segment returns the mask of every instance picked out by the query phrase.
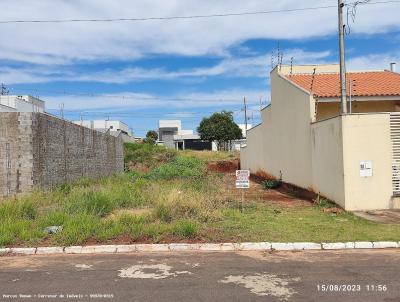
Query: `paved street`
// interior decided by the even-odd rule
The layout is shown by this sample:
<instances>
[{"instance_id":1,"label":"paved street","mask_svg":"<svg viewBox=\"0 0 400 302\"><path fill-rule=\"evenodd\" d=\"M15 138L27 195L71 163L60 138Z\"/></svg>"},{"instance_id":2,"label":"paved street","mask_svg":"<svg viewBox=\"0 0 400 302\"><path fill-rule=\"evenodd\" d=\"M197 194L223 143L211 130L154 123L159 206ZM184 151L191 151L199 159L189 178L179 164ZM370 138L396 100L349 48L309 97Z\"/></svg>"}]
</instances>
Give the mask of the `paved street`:
<instances>
[{"instance_id":1,"label":"paved street","mask_svg":"<svg viewBox=\"0 0 400 302\"><path fill-rule=\"evenodd\" d=\"M381 250L379 251L363 251L329 252L325 251L264 253L259 252L221 253L174 253L111 255L76 255L0 257L0 301L236 301L384 301L391 302L400 301L400 255L399 251Z\"/></svg>"}]
</instances>

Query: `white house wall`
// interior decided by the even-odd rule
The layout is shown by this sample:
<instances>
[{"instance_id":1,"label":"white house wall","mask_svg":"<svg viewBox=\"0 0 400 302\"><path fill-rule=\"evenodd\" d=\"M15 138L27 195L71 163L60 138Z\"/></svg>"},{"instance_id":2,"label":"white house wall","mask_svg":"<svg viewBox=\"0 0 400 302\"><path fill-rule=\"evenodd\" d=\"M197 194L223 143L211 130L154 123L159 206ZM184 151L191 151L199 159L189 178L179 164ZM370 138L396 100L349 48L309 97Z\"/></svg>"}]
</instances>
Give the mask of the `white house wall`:
<instances>
[{"instance_id":1,"label":"white house wall","mask_svg":"<svg viewBox=\"0 0 400 302\"><path fill-rule=\"evenodd\" d=\"M312 168L313 184L312 188L316 193L321 195L334 201L344 208L345 208L344 170L343 159L343 155L342 120L340 116L320 122L315 123L311 125L312 149Z\"/></svg>"},{"instance_id":2,"label":"white house wall","mask_svg":"<svg viewBox=\"0 0 400 302\"><path fill-rule=\"evenodd\" d=\"M346 204L345 208L352 211L359 210L386 209L391 208L392 186L392 144L390 135L390 113L385 113L381 114L359 114L347 115L342 117L343 144L344 179L345 183ZM367 161L372 162L372 176L368 177L360 177L360 162Z\"/></svg>"},{"instance_id":3,"label":"white house wall","mask_svg":"<svg viewBox=\"0 0 400 302\"><path fill-rule=\"evenodd\" d=\"M247 143L247 147L241 150L241 164L243 168L249 168L254 174L258 171L263 171L278 178L282 172L283 181L307 188L312 187L311 158L311 135L310 124L313 118L313 100L309 94L289 82L278 74L277 68L271 74L271 88L272 104L262 112L262 124L248 131Z\"/></svg>"}]
</instances>

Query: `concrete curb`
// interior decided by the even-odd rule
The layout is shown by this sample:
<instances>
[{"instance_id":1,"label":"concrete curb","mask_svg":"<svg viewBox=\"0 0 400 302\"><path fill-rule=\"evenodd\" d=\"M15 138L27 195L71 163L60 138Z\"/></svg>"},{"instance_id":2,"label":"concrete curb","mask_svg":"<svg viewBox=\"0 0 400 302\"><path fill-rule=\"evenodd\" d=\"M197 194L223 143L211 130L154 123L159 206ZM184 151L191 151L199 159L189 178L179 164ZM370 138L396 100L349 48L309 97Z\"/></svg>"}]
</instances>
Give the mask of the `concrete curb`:
<instances>
[{"instance_id":1,"label":"concrete curb","mask_svg":"<svg viewBox=\"0 0 400 302\"><path fill-rule=\"evenodd\" d=\"M313 250L344 250L400 248L400 242L389 241L381 242L347 242L325 243L300 242L286 243L253 242L241 243L204 243L190 244L182 243L160 244L143 244L121 245L78 246L62 247L14 248L0 248L0 256L5 255L36 255L67 254L96 254L107 253L111 254L122 253L164 252L178 252L203 251L208 252L239 251L290 251Z\"/></svg>"}]
</instances>

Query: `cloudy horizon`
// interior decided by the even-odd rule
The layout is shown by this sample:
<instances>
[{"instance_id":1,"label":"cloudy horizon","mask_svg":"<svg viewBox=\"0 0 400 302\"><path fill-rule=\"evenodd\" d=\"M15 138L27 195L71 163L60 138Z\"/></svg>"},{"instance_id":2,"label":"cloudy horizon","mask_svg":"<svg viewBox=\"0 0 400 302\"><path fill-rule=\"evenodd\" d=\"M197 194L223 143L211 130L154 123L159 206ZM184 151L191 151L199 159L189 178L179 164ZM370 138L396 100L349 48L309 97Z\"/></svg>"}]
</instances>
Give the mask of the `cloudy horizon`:
<instances>
[{"instance_id":1,"label":"cloudy horizon","mask_svg":"<svg viewBox=\"0 0 400 302\"><path fill-rule=\"evenodd\" d=\"M0 45L0 82L5 83L13 94L32 94L45 100L49 112L57 115L60 104L64 104L66 117L73 120L83 117L88 119L103 118L120 119L127 123L137 134L142 135L149 129L156 129L158 119L181 118L185 128L196 128L201 118L215 111L225 109L234 111L236 120L242 122L243 97L248 99L253 124L259 122L258 108L261 100L263 106L269 102L269 72L271 68L271 55L277 52L278 43L283 56L283 63L306 64L338 63L337 28L337 11L334 0L278 1L249 0L245 2L236 0L206 2L198 0L176 1L146 0L139 1L81 0L74 1L58 0L17 1L3 0L0 15L0 21L19 20L92 19L183 16L295 9L299 8L326 7L312 10L217 18L208 18L173 20L151 20L143 22L9 23L0 23L2 38ZM400 2L389 2L359 6L354 23L349 17L350 35L346 35L347 57L348 70L388 69L390 62L400 62Z\"/></svg>"}]
</instances>

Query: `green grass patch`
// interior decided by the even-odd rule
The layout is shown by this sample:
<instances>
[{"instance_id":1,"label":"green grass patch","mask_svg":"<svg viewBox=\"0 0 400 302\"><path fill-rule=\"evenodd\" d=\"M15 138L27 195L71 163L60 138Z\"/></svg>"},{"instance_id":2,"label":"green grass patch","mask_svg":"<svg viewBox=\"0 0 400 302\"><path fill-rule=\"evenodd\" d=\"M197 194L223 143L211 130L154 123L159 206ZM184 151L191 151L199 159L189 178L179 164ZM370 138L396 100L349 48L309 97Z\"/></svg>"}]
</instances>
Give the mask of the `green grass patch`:
<instances>
[{"instance_id":1,"label":"green grass patch","mask_svg":"<svg viewBox=\"0 0 400 302\"><path fill-rule=\"evenodd\" d=\"M207 163L216 160L235 159L231 153L217 152L219 153L187 151L177 153L158 146L134 144L125 144L126 164L134 168L136 164L143 164L150 169L146 171L133 169L123 174L91 180L83 179L76 182L59 186L46 193L40 191L0 202L0 247L20 245L34 246L46 240L47 245L77 245L89 242L107 243L118 242L119 237L128 238L133 242L169 242L174 240L181 241L266 241L278 242L293 241L311 241L315 242L400 240L400 225L380 224L367 221L348 213L337 214L324 212L325 208L335 206L331 202L319 197L313 205L288 207L269 204L268 201L257 199L243 202L234 194L224 194L226 184L221 174L207 171ZM50 235L43 230L50 226L63 226L63 231Z\"/></svg>"},{"instance_id":2,"label":"green grass patch","mask_svg":"<svg viewBox=\"0 0 400 302\"><path fill-rule=\"evenodd\" d=\"M155 180L170 180L176 178L199 178L205 176L206 168L204 164L200 159L193 157L178 156L170 162L162 165L158 167L151 171L148 175L149 178Z\"/></svg>"},{"instance_id":3,"label":"green grass patch","mask_svg":"<svg viewBox=\"0 0 400 302\"><path fill-rule=\"evenodd\" d=\"M163 163L168 162L175 158L176 154L174 150L167 149L164 147L150 144L128 143L124 143L124 160L128 171L133 170L136 165L140 164L146 167L153 168Z\"/></svg>"},{"instance_id":4,"label":"green grass patch","mask_svg":"<svg viewBox=\"0 0 400 302\"><path fill-rule=\"evenodd\" d=\"M176 222L173 228L173 229L172 233L182 239L194 238L197 237L198 233L198 226L196 222L191 220L188 220L184 219L186 220L181 220Z\"/></svg>"}]
</instances>

